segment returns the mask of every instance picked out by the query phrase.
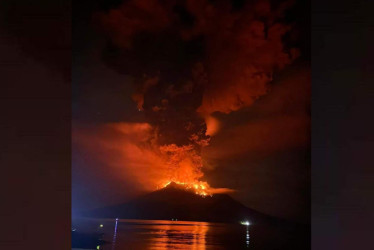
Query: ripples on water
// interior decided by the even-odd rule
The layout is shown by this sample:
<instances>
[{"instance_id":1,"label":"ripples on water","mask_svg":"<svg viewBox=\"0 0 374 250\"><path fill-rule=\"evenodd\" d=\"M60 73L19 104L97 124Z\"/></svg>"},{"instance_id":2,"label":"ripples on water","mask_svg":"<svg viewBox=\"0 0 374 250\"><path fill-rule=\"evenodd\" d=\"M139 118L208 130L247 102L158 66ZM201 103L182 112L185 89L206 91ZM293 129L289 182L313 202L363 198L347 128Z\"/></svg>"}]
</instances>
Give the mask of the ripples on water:
<instances>
[{"instance_id":1,"label":"ripples on water","mask_svg":"<svg viewBox=\"0 0 374 250\"><path fill-rule=\"evenodd\" d=\"M92 231L92 229L104 233L104 239L110 243L98 247L101 249L107 250L144 249L178 249L182 250L187 249L205 250L216 249L291 249L288 241L292 241L292 235L288 235L289 239L282 233L277 232L268 228L264 229L257 225L245 226L238 224L210 223L206 222L169 221L155 220L112 220L106 219L102 220L92 219L81 219L72 223L79 231ZM258 243L254 244L256 240L252 234L258 236ZM309 245L305 241L304 247ZM103 224L102 228L97 225ZM300 249L309 249L305 247Z\"/></svg>"}]
</instances>

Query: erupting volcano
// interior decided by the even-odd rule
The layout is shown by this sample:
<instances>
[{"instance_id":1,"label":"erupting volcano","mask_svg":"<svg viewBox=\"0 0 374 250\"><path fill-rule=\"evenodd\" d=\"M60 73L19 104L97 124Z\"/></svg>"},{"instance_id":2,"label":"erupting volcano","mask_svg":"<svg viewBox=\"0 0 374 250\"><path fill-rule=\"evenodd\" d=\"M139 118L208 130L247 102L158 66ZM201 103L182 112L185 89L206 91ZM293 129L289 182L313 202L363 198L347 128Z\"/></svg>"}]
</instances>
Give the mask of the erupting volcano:
<instances>
[{"instance_id":1,"label":"erupting volcano","mask_svg":"<svg viewBox=\"0 0 374 250\"><path fill-rule=\"evenodd\" d=\"M166 187L172 183L175 183L188 190L193 190L197 194L204 196L211 195L210 188L207 182L202 181L198 180L203 176L201 169L203 165L201 156L198 154L193 145L188 145L179 147L174 144L173 144L160 147L160 150L164 157L167 167L167 174L169 179L159 186L163 188Z\"/></svg>"},{"instance_id":2,"label":"erupting volcano","mask_svg":"<svg viewBox=\"0 0 374 250\"><path fill-rule=\"evenodd\" d=\"M219 3L199 0L179 1L130 0L124 2L117 7L106 12L97 13L94 18L110 42L102 57L106 64L119 73L132 77L134 91L131 95L139 115L150 127L149 136L136 145L140 151L153 150L152 154L160 158L160 164L149 163L149 168L158 168L156 187L165 187L171 182L178 183L200 195L206 196L218 191L209 187L208 183L203 181L203 162L201 152L203 148L209 146L211 138L220 130L219 120L214 115L218 113L227 114L250 106L259 98L267 94L274 75L292 62L299 54L298 49L283 45L283 36L291 29L290 25L282 23L283 14L289 2L273 6L266 0L245 3L240 11L230 8L230 1Z\"/></svg>"},{"instance_id":3,"label":"erupting volcano","mask_svg":"<svg viewBox=\"0 0 374 250\"><path fill-rule=\"evenodd\" d=\"M174 183L181 186L182 187L187 190L193 190L195 193L204 197L208 195L212 196L212 195L209 190L209 186L208 183L200 181L196 183L192 183L174 182L170 181L163 185L163 188L165 188Z\"/></svg>"},{"instance_id":4,"label":"erupting volcano","mask_svg":"<svg viewBox=\"0 0 374 250\"><path fill-rule=\"evenodd\" d=\"M257 189L268 194L265 204L275 208L274 196L284 198L267 190L281 188L289 195L287 185L278 184L277 171L289 173L283 169L275 171L268 166L278 165L278 158L266 158L271 154L277 157L297 148L308 139L303 130L310 118L304 114L306 109L298 87L295 96L288 97L288 89L292 89L293 83L281 91L282 85L273 82L300 54L291 32L294 27L284 16L292 1L228 1L190 0L186 1L128 0L94 13L93 18L97 32L105 38L99 52L101 65L112 78L100 75L99 80L88 78L84 83L88 86L91 81L98 80L98 94L81 102L89 106L101 101L99 97L106 94L120 96L115 101L108 97L99 113L94 112L97 122L81 129L75 124L73 137L84 160L76 163L81 169L95 163L108 181L97 188L105 194L113 191L113 199L105 204L114 204L120 200L128 200L145 193L149 194L126 204L109 208L101 214L126 218L169 219L173 216L188 220L220 220L229 213L233 216L227 220L242 219L249 210L226 194L230 188L252 190L251 196L239 198L244 203L252 206L252 201L263 203ZM273 100L265 100L275 88L279 92ZM256 180L258 174L270 179L262 182ZM99 172L87 170L90 174L100 176ZM295 193L296 200L301 195ZM305 178L297 175L295 179ZM296 164L290 160L292 167Z\"/></svg>"}]
</instances>

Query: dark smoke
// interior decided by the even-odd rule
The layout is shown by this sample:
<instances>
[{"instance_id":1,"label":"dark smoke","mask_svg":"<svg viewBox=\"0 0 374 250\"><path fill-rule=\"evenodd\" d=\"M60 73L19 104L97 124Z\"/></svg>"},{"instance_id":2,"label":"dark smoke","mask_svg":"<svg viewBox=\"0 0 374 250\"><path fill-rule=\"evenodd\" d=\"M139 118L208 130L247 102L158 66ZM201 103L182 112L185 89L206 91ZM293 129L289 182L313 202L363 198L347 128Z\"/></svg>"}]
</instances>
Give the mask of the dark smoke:
<instances>
[{"instance_id":1,"label":"dark smoke","mask_svg":"<svg viewBox=\"0 0 374 250\"><path fill-rule=\"evenodd\" d=\"M286 24L283 18L284 11L290 6L290 1L271 5L269 1L226 1L190 0L183 1L171 0L131 0L123 2L118 8L96 14L95 19L100 28L108 37L108 45L102 56L106 63L119 72L133 77L137 92L133 94L133 100L137 102L139 111L145 112L148 121L156 131L157 143L161 145L175 144L179 146L193 144L198 150L210 141L206 131L205 120L216 112L229 113L251 105L260 97L268 93L274 75L292 62L298 55L298 50L287 46L284 42L284 36L291 31L292 26Z\"/></svg>"}]
</instances>

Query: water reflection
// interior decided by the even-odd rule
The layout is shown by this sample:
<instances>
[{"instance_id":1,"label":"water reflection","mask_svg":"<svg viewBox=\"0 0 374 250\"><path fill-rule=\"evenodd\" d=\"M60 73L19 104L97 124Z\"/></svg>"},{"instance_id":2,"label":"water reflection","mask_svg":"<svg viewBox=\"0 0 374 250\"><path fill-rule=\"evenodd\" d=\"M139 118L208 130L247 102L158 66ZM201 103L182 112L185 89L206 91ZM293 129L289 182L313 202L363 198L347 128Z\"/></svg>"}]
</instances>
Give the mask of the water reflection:
<instances>
[{"instance_id":1,"label":"water reflection","mask_svg":"<svg viewBox=\"0 0 374 250\"><path fill-rule=\"evenodd\" d=\"M139 220L116 220L114 224L114 232L111 247L112 250L132 249L178 249L183 250L192 249L197 250L226 249L229 245L231 249L243 249L249 247L249 226L244 227L238 224L228 224L200 222L175 221Z\"/></svg>"},{"instance_id":2,"label":"water reflection","mask_svg":"<svg viewBox=\"0 0 374 250\"><path fill-rule=\"evenodd\" d=\"M249 226L246 226L246 247L249 248L250 239L249 230Z\"/></svg>"},{"instance_id":3,"label":"water reflection","mask_svg":"<svg viewBox=\"0 0 374 250\"><path fill-rule=\"evenodd\" d=\"M238 223L227 224L223 223L191 222L182 221L140 220L129 220L97 219L84 218L77 220L73 223L74 233L86 234L89 235L96 232L98 225L103 224L103 227L99 227L100 233L104 233L104 239L107 243L100 246L99 250L127 250L160 249L158 250L171 249L220 250L228 249L233 250L237 249L284 250L290 250L309 249L308 232L304 229L297 228L275 227L259 225L242 225Z\"/></svg>"},{"instance_id":4,"label":"water reflection","mask_svg":"<svg viewBox=\"0 0 374 250\"><path fill-rule=\"evenodd\" d=\"M249 227L238 224L213 223L203 222L171 221L159 220L123 220L99 219L97 220L89 220L81 221L77 230L84 231L83 224L87 230L101 224L105 225L99 229L104 233L104 239L108 244L101 245L99 249L108 250L119 250L130 249L134 250L141 249L178 249L182 250L187 249L201 250L240 249L248 249L249 245Z\"/></svg>"},{"instance_id":5,"label":"water reflection","mask_svg":"<svg viewBox=\"0 0 374 250\"><path fill-rule=\"evenodd\" d=\"M117 234L118 218L116 218L115 222L115 226L113 235L112 246L112 250L113 250L115 249Z\"/></svg>"},{"instance_id":6,"label":"water reflection","mask_svg":"<svg viewBox=\"0 0 374 250\"><path fill-rule=\"evenodd\" d=\"M150 245L150 249L187 249L206 250L206 235L209 228L207 223L201 222L175 222L168 224L164 224L153 225L150 227L152 232L153 239Z\"/></svg>"}]
</instances>

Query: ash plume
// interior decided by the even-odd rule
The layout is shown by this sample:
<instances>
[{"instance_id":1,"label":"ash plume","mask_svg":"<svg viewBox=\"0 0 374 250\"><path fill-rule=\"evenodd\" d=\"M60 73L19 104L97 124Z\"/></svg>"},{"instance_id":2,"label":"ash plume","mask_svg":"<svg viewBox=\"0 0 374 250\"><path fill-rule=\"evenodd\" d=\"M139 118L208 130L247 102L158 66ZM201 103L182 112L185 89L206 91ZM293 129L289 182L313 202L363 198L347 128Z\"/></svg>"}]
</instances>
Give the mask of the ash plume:
<instances>
[{"instance_id":1,"label":"ash plume","mask_svg":"<svg viewBox=\"0 0 374 250\"><path fill-rule=\"evenodd\" d=\"M105 62L120 73L132 76L136 91L132 96L140 112L144 112L147 121L154 130L152 142L157 145L159 153L165 156L174 168L171 172L186 173L182 179L197 180L203 176L202 171L201 148L209 144L209 140L219 129L219 123L214 117L214 113L218 112L227 114L252 105L257 99L268 93L273 76L290 64L299 54L298 49L287 46L284 41L284 36L292 30L292 26L286 23L283 17L284 11L293 3L289 1L273 4L266 0L254 1L245 1L239 7L231 1L188 0L184 1L170 0L129 0L122 3L118 8L96 14L94 18L101 32L105 33L109 43L102 56ZM187 163L179 157L188 153Z\"/></svg>"}]
</instances>

